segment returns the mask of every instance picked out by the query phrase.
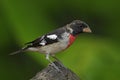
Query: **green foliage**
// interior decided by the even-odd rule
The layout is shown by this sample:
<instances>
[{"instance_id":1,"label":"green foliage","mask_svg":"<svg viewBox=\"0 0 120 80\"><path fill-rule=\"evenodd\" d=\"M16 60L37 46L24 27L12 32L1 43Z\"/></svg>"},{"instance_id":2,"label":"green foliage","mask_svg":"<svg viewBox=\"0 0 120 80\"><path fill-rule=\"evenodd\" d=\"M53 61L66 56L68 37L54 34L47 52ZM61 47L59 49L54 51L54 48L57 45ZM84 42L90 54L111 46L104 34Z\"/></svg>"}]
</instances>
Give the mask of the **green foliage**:
<instances>
[{"instance_id":1,"label":"green foliage","mask_svg":"<svg viewBox=\"0 0 120 80\"><path fill-rule=\"evenodd\" d=\"M47 60L45 59L44 55L38 53L28 52L26 53L28 54L18 54L13 56L9 56L8 54L18 49L22 46L27 42L31 41L40 36L56 28L63 26L68 23L75 19L79 19L84 21L88 23L93 32L92 34L82 34L78 36L78 38L74 44L68 49L58 54L57 53L57 57L63 62L63 64L72 70L76 73L84 80L118 80L120 79L119 75L120 69L120 56L119 51L120 53L119 47L120 33L119 28L120 30L120 14L119 6L120 1L118 0L89 0L64 0L66 1L58 0L52 0L47 1L39 0L1 0L0 3L0 58L0 80L27 80L29 79L48 64Z\"/></svg>"}]
</instances>

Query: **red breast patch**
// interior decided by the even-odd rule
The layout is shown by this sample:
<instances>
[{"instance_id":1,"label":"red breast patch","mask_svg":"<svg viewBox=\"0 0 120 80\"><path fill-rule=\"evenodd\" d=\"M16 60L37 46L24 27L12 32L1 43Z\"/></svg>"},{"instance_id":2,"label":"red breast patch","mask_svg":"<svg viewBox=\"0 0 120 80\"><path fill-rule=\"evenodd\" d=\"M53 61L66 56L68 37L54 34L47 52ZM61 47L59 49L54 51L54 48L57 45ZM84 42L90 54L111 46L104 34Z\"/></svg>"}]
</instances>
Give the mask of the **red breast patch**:
<instances>
[{"instance_id":1,"label":"red breast patch","mask_svg":"<svg viewBox=\"0 0 120 80\"><path fill-rule=\"evenodd\" d=\"M69 38L69 42L68 47L75 41L76 37L72 35L70 35Z\"/></svg>"}]
</instances>

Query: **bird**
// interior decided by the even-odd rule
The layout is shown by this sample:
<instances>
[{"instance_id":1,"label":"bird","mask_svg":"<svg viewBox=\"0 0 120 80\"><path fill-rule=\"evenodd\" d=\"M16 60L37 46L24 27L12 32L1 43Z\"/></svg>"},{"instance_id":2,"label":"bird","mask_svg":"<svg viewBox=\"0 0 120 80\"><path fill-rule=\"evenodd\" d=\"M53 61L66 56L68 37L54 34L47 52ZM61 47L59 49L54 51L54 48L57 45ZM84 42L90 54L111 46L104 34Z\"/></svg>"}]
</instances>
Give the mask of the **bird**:
<instances>
[{"instance_id":1,"label":"bird","mask_svg":"<svg viewBox=\"0 0 120 80\"><path fill-rule=\"evenodd\" d=\"M63 51L71 46L76 39L79 34L84 33L90 33L92 32L90 28L87 23L83 22L85 21L77 20L73 20L73 21L68 24L67 24L64 26L54 30L42 36L41 36L34 40L25 44L25 47L24 47L17 51L10 54L11 55L12 55L23 52L28 51L30 51L42 53L46 55L46 59L50 62L52 63L52 62L49 57L51 56L52 57L56 59L58 59L55 56L55 54L61 51ZM58 71L59 69L54 65L56 64L53 64Z\"/></svg>"}]
</instances>

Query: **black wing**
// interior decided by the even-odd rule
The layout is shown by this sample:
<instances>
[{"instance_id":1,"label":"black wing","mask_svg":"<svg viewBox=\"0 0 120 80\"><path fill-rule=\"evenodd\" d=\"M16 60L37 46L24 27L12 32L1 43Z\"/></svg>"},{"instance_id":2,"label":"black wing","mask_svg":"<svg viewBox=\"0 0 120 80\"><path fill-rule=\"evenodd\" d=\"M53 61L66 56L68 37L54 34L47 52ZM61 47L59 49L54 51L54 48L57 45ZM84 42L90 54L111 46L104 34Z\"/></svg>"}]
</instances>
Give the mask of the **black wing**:
<instances>
[{"instance_id":1,"label":"black wing","mask_svg":"<svg viewBox=\"0 0 120 80\"><path fill-rule=\"evenodd\" d=\"M25 43L28 44L29 47L36 47L43 46L54 43L58 42L58 41L61 37L62 39L61 34L65 32L65 30L64 27L60 28L47 34L43 36L38 38L35 40L31 42ZM52 38L48 37L48 36L52 36L54 37ZM55 37L56 35L56 38L53 38ZM53 35L54 35L55 36L53 36Z\"/></svg>"},{"instance_id":2,"label":"black wing","mask_svg":"<svg viewBox=\"0 0 120 80\"><path fill-rule=\"evenodd\" d=\"M58 38L54 39L51 39L47 37L49 35L44 35L46 36L42 36L42 37L37 39L32 42L32 47L44 46L50 44L57 42L58 42Z\"/></svg>"}]
</instances>

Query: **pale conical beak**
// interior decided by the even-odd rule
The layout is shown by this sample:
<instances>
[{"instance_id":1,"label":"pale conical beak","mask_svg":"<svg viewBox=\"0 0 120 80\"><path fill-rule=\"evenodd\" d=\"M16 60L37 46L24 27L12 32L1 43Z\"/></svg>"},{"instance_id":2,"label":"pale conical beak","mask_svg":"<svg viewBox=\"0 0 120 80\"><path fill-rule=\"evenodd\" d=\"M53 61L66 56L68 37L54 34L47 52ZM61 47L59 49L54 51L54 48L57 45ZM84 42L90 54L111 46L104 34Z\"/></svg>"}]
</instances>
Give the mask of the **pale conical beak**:
<instances>
[{"instance_id":1,"label":"pale conical beak","mask_svg":"<svg viewBox=\"0 0 120 80\"><path fill-rule=\"evenodd\" d=\"M89 33L92 33L91 29L88 27L86 28L85 29L84 27L83 32Z\"/></svg>"}]
</instances>

